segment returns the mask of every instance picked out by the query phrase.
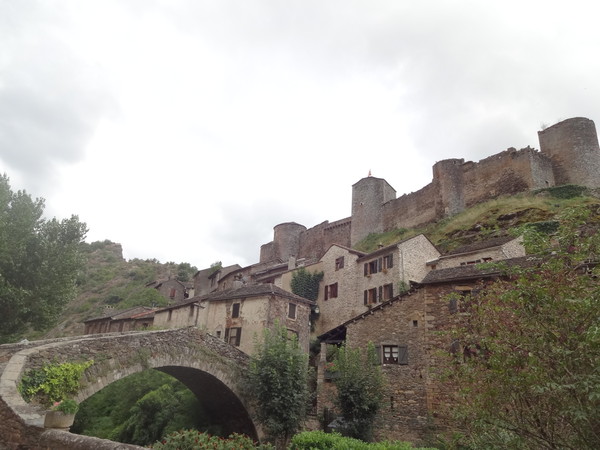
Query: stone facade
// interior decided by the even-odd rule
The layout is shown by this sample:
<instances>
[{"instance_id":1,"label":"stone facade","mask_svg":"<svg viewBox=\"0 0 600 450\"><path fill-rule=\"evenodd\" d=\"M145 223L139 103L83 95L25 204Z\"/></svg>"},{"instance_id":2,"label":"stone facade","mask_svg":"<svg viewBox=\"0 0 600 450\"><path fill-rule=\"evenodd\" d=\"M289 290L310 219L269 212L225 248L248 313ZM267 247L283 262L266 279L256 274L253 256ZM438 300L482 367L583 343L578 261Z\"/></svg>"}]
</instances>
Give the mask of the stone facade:
<instances>
[{"instance_id":1,"label":"stone facade","mask_svg":"<svg viewBox=\"0 0 600 450\"><path fill-rule=\"evenodd\" d=\"M427 265L432 269L442 269L454 267L462 265L476 264L488 262L497 261L525 256L525 250L522 237L513 238L509 237L505 238L496 238L496 239L462 247L461 247L438 258L427 261Z\"/></svg>"},{"instance_id":2,"label":"stone facade","mask_svg":"<svg viewBox=\"0 0 600 450\"><path fill-rule=\"evenodd\" d=\"M297 335L301 348L308 352L310 337L310 315L313 302L293 294L270 284L256 284L218 292L206 296L194 298L182 303L157 310L154 316L154 327L177 328L191 326L206 330L212 335L229 343L248 354L253 354L256 340L261 338L264 329L273 327L276 322L286 327L290 332Z\"/></svg>"},{"instance_id":3,"label":"stone facade","mask_svg":"<svg viewBox=\"0 0 600 450\"><path fill-rule=\"evenodd\" d=\"M142 330L152 327L155 308L139 306L122 311L111 311L103 316L97 317L84 321L84 334L93 334Z\"/></svg>"},{"instance_id":4,"label":"stone facade","mask_svg":"<svg viewBox=\"0 0 600 450\"><path fill-rule=\"evenodd\" d=\"M573 118L561 122L539 132L540 151L529 147L519 150L512 148L476 162L466 161L462 159L449 159L437 162L433 167L433 181L419 190L396 198L396 191L386 180L370 176L360 180L352 186L352 209L351 216L333 223L325 222L310 229L294 223L285 223L275 226L273 241L261 247L260 262L267 262L277 260L283 263L290 254L297 258L320 259L325 251L333 244L351 247L371 233L376 233L398 228L411 228L450 216L478 203L503 195L509 195L557 185L574 184L595 188L600 186L600 150L594 122L585 118Z\"/></svg>"}]
</instances>

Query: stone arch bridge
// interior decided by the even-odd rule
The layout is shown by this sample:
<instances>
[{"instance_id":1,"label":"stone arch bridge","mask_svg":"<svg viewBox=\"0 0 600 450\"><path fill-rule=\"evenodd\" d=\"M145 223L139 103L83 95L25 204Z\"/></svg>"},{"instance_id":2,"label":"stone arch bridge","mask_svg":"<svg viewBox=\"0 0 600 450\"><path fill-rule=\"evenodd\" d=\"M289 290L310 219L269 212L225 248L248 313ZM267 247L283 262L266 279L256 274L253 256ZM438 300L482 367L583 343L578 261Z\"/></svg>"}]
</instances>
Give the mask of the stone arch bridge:
<instances>
[{"instance_id":1,"label":"stone arch bridge","mask_svg":"<svg viewBox=\"0 0 600 450\"><path fill-rule=\"evenodd\" d=\"M255 439L263 438L262 432L254 419L251 394L243 385L250 359L246 354L216 338L194 327L168 330L90 335L42 341L0 345L0 449L122 449L139 447L53 430L44 430L43 425L45 412L25 402L17 390L18 383L23 373L29 369L38 368L51 361L61 363L94 359L94 364L85 371L82 384L76 400L81 402L111 383L132 374L151 368L159 370L175 377L188 387L200 400L216 423L223 427L226 433L236 432L246 434Z\"/></svg>"}]
</instances>

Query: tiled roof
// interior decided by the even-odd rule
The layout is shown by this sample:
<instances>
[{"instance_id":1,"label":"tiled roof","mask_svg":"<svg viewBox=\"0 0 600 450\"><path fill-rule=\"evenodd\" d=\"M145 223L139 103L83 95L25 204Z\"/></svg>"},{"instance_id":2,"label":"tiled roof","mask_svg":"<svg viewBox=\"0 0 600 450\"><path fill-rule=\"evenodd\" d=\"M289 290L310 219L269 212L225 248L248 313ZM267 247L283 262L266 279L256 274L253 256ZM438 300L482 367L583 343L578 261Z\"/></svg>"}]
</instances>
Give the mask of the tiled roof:
<instances>
[{"instance_id":1,"label":"tiled roof","mask_svg":"<svg viewBox=\"0 0 600 450\"><path fill-rule=\"evenodd\" d=\"M503 236L473 243L465 245L448 252L444 254L444 256L453 255L464 253L468 253L490 248L497 247L505 244L517 238L513 236Z\"/></svg>"},{"instance_id":2,"label":"tiled roof","mask_svg":"<svg viewBox=\"0 0 600 450\"><path fill-rule=\"evenodd\" d=\"M536 260L530 257L518 257L499 261L493 264L477 264L463 265L449 268L432 270L426 275L420 284L432 284L458 280L462 280L494 277L503 274L503 265L510 267L513 266L529 266L535 264Z\"/></svg>"},{"instance_id":3,"label":"tiled roof","mask_svg":"<svg viewBox=\"0 0 600 450\"><path fill-rule=\"evenodd\" d=\"M217 291L203 296L199 296L191 298L170 306L160 309L160 311L182 307L194 303L205 301L218 301L251 297L274 295L292 300L309 304L314 304L314 302L308 299L299 296L284 290L273 284L248 284L238 288L234 288L222 291Z\"/></svg>"},{"instance_id":4,"label":"tiled roof","mask_svg":"<svg viewBox=\"0 0 600 450\"><path fill-rule=\"evenodd\" d=\"M109 313L93 318L85 320L84 323L92 321L109 319L114 320L135 319L147 316L152 316L157 309L143 306L139 306L123 310L112 311Z\"/></svg>"}]
</instances>

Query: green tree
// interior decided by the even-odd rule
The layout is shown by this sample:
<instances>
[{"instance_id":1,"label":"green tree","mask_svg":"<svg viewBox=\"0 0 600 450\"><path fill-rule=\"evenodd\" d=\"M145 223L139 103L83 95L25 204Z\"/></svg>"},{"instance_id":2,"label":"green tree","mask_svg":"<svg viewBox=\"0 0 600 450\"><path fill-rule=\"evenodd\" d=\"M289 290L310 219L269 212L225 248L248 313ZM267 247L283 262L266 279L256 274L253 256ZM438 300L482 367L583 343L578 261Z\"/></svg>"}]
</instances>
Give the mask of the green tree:
<instances>
[{"instance_id":1,"label":"green tree","mask_svg":"<svg viewBox=\"0 0 600 450\"><path fill-rule=\"evenodd\" d=\"M372 437L373 422L380 407L383 396L384 383L376 352L373 344L369 343L366 349L355 349L342 345L338 350L334 364L339 377L334 379L337 390L336 406L340 409L344 423L343 432L348 436L366 441L371 441Z\"/></svg>"},{"instance_id":2,"label":"green tree","mask_svg":"<svg viewBox=\"0 0 600 450\"><path fill-rule=\"evenodd\" d=\"M286 328L277 324L271 329L265 329L262 341L257 342L255 353L250 364L250 384L257 400L258 419L264 426L271 439L277 443L278 448L285 448L291 437L298 429L306 414L309 396L307 384L308 380L308 356L300 349L296 335L289 335Z\"/></svg>"},{"instance_id":3,"label":"green tree","mask_svg":"<svg viewBox=\"0 0 600 450\"><path fill-rule=\"evenodd\" d=\"M464 430L464 442L474 448L589 449L600 448L600 292L598 258L600 247L600 207L566 210L560 217L558 231L552 234L540 233L532 229L525 230L525 243L529 253L539 257L537 265L508 269L505 277L475 296L464 300L463 309L468 312L461 327L451 332L468 351L457 362L450 381L459 388L453 405L457 428Z\"/></svg>"},{"instance_id":4,"label":"green tree","mask_svg":"<svg viewBox=\"0 0 600 450\"><path fill-rule=\"evenodd\" d=\"M75 286L78 272L83 266L81 246L87 232L86 225L80 222L77 216L59 221L54 218L50 220L43 219L44 200L40 198L34 199L24 191L12 192L7 175L1 175L0 180L0 309L2 313L0 324L0 343L8 342L17 338L30 328L37 331L42 331L51 327L64 307L76 294Z\"/></svg>"},{"instance_id":5,"label":"green tree","mask_svg":"<svg viewBox=\"0 0 600 450\"><path fill-rule=\"evenodd\" d=\"M316 301L319 293L319 286L324 274L323 272L316 272L312 273L308 271L303 267L301 267L293 273L291 283L291 289L293 293L310 300Z\"/></svg>"}]
</instances>

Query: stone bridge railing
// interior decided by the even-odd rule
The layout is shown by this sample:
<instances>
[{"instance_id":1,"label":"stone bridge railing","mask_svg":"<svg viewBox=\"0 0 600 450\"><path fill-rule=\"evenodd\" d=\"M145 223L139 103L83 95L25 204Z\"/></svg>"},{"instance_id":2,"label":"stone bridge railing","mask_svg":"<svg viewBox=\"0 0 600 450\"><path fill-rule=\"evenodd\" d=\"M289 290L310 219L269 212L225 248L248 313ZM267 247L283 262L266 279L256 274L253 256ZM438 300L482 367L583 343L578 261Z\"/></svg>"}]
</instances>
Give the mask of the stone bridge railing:
<instances>
[{"instance_id":1,"label":"stone bridge railing","mask_svg":"<svg viewBox=\"0 0 600 450\"><path fill-rule=\"evenodd\" d=\"M49 362L69 362L93 359L94 363L84 374L82 386L76 400L82 401L111 383L129 375L151 368L155 368L171 375L183 382L203 403L211 415L230 432L235 431L247 434L255 439L262 438L262 433L253 420L252 401L244 390L243 381L249 358L237 349L210 335L192 327L182 329L83 336L0 346L0 449L33 448L93 449L138 448L137 447L43 428L44 411L25 402L18 391L19 380L26 370L40 367Z\"/></svg>"}]
</instances>

